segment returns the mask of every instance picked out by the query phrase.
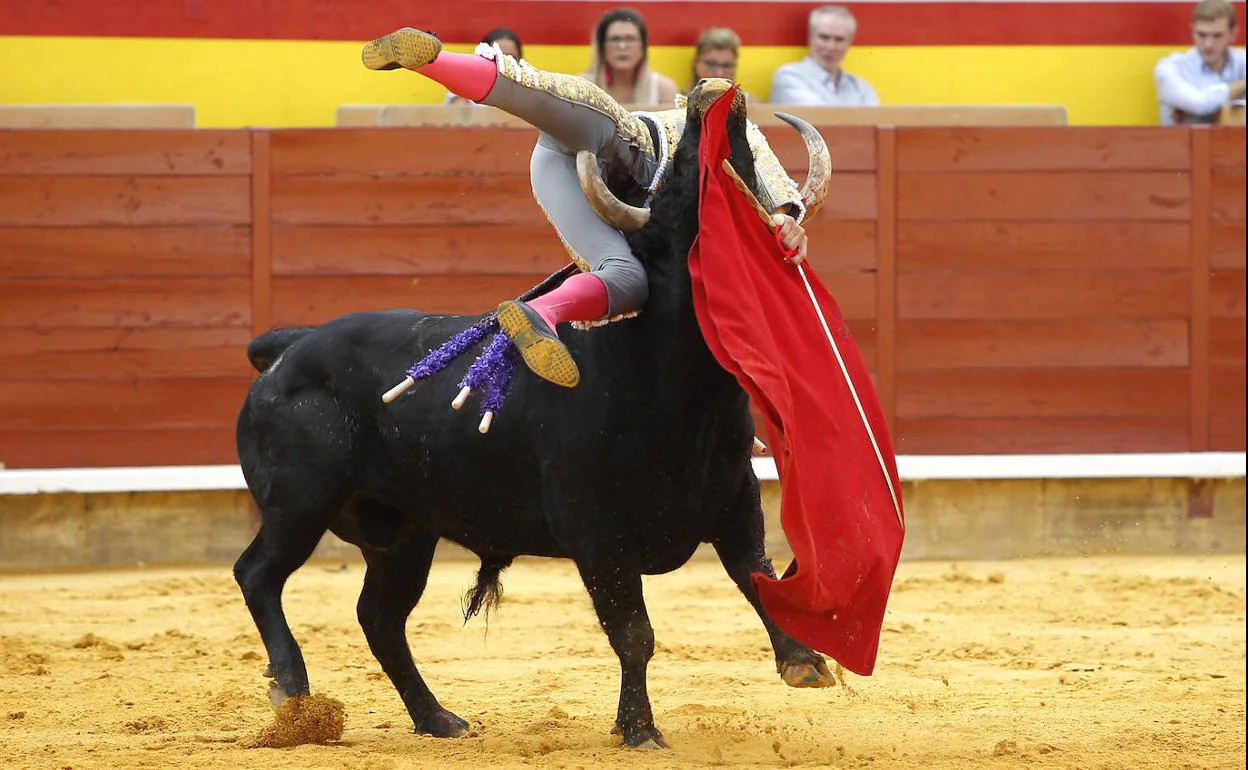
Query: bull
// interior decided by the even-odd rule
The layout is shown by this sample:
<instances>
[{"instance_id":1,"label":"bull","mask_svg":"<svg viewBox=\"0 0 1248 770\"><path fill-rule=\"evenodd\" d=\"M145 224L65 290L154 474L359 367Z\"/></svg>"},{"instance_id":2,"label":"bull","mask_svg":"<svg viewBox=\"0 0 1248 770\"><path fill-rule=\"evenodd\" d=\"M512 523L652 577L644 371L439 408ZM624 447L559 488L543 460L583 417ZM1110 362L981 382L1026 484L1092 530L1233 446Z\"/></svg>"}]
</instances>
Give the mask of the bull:
<instances>
[{"instance_id":1,"label":"bull","mask_svg":"<svg viewBox=\"0 0 1248 770\"><path fill-rule=\"evenodd\" d=\"M649 303L639 317L565 337L585 376L577 388L565 389L531 376L516 376L505 413L483 437L470 413L447 409L445 383L465 374L464 360L387 405L379 397L416 358L482 318L405 310L352 313L315 327L273 330L254 339L247 352L258 373L236 422L240 465L261 517L258 531L233 570L267 652L273 701L310 694L307 669L282 607L283 584L310 556L326 530L359 548L367 565L356 613L370 649L399 694L418 733L442 737L463 736L470 725L440 704L414 664L405 633L406 620L422 596L439 539L454 541L481 559L475 582L466 599L465 620L499 601L500 575L519 555L572 559L622 670L614 729L627 747L667 747L654 721L646 683L655 640L643 597L641 577L676 570L705 542L712 545L726 572L758 614L769 637L780 676L791 686L828 686L835 682L822 656L791 637L767 616L751 583L751 572L776 576L764 550L759 484L751 465L754 430L746 394L708 351L695 314L687 256L698 231L698 149L701 117L691 112L666 180L647 212L619 202L608 193L594 162L581 162L582 184L602 217L624 228L639 227L628 236L650 279ZM799 119L782 116L801 132L812 160L803 195L812 211L824 197L830 167L827 149L817 131ZM751 190L757 188L744 115L733 114L728 123L733 167Z\"/></svg>"}]
</instances>

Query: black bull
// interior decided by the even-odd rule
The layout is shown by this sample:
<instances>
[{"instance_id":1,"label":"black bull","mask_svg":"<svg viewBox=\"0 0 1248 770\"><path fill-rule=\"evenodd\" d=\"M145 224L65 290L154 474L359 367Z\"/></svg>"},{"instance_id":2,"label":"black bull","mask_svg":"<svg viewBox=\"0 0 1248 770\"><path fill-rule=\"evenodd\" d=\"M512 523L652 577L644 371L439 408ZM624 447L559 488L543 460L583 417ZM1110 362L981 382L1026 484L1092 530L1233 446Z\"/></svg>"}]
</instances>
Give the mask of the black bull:
<instances>
[{"instance_id":1,"label":"black bull","mask_svg":"<svg viewBox=\"0 0 1248 770\"><path fill-rule=\"evenodd\" d=\"M499 574L520 554L573 559L620 665L621 685L615 728L629 747L666 746L653 721L645 672L655 644L642 593L642 575L666 573L683 565L702 541L712 544L725 569L763 621L783 680L794 686L825 686L833 682L822 656L792 639L767 617L751 584L752 571L775 576L764 550L759 485L750 465L753 427L744 390L712 359L693 311L687 255L697 231L697 144L700 121L693 115L646 226L629 237L652 282L648 304L640 317L583 333L563 334L584 375L578 387L566 390L519 371L505 409L486 436L477 431L477 414L447 407L467 359L387 405L380 398L414 360L478 319L401 310L346 315L316 328L276 330L254 340L248 353L260 374L246 398L236 427L240 463L261 515L260 531L235 565L235 575L268 653L274 700L309 694L308 672L281 605L286 579L307 560L326 529L360 548L367 566L356 612L369 646L402 698L418 732L438 736L463 735L469 724L441 706L415 667L405 635L406 620L421 597L439 538L456 542L482 559L466 617L498 600ZM730 119L734 167L751 186L756 184L741 117Z\"/></svg>"}]
</instances>

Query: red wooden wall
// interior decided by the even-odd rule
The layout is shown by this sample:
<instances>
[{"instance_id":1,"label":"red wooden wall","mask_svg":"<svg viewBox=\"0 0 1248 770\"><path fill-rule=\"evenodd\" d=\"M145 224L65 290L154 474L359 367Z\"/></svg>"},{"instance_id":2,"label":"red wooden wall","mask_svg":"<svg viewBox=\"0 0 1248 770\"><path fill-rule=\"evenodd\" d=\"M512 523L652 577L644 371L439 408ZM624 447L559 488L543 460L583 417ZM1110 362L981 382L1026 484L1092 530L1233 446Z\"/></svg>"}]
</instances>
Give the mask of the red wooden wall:
<instances>
[{"instance_id":1,"label":"red wooden wall","mask_svg":"<svg viewBox=\"0 0 1248 770\"><path fill-rule=\"evenodd\" d=\"M249 134L236 131L0 131L0 461L11 467L229 462L234 450L228 424L250 379L243 350L251 334L251 192L253 167Z\"/></svg>"},{"instance_id":2,"label":"red wooden wall","mask_svg":"<svg viewBox=\"0 0 1248 770\"><path fill-rule=\"evenodd\" d=\"M0 461L13 467L233 463L233 421L251 375L243 350L252 333L276 325L315 323L350 310L406 306L441 312L479 312L527 288L566 261L560 245L532 200L526 173L534 132L512 128L219 131L0 131ZM871 366L901 453L972 453L1244 450L1244 296L1245 292L1244 129L1171 128L919 128L825 127L836 170L829 204L811 224L812 264L837 297ZM773 146L798 179L805 173L805 152L789 128L768 129Z\"/></svg>"},{"instance_id":3,"label":"red wooden wall","mask_svg":"<svg viewBox=\"0 0 1248 770\"><path fill-rule=\"evenodd\" d=\"M1194 269L1209 279L1198 282L1193 293L1194 302L1208 304L1207 328L1197 326L1198 338L1201 349L1200 367L1207 373L1198 385L1207 396L1209 447L1219 449L1245 449L1245 137L1243 129L1235 131L1198 132L1193 143L1196 160L1202 164L1207 161L1212 171L1206 190L1203 181L1197 193L1201 204L1209 213L1194 228L1192 244L1196 262ZM1194 410L1193 427L1198 430L1202 411Z\"/></svg>"},{"instance_id":4,"label":"red wooden wall","mask_svg":"<svg viewBox=\"0 0 1248 770\"><path fill-rule=\"evenodd\" d=\"M1208 366L1209 287L1225 279L1226 273L1208 274L1208 246L1197 241L1210 218L1208 161L1196 157L1209 142L1209 131L1070 128L1056 132L935 130L900 133L897 143L897 289L898 293L897 426L903 452L942 452L953 436L986 452L1107 451L1209 449L1210 383L1200 381ZM1238 212L1240 325L1243 321L1243 192L1226 187L1213 211ZM1243 406L1238 404L1239 434L1224 434L1218 445L1243 443ZM1243 400L1241 344L1239 402Z\"/></svg>"}]
</instances>

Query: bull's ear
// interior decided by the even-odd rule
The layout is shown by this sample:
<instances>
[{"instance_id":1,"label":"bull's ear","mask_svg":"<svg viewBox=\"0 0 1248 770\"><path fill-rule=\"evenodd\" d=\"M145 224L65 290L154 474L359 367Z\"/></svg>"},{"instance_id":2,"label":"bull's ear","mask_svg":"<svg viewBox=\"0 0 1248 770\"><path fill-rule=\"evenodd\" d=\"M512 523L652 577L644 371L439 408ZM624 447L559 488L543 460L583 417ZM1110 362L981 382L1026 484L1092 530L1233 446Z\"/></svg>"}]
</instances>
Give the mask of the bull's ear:
<instances>
[{"instance_id":1,"label":"bull's ear","mask_svg":"<svg viewBox=\"0 0 1248 770\"><path fill-rule=\"evenodd\" d=\"M619 200L608 188L602 179L597 157L594 153L582 150L577 154L577 166L578 178L582 189L593 209L603 221L623 232L631 232L641 229L648 221L650 213L649 209L629 205Z\"/></svg>"},{"instance_id":2,"label":"bull's ear","mask_svg":"<svg viewBox=\"0 0 1248 770\"><path fill-rule=\"evenodd\" d=\"M809 221L822 205L826 198L832 172L832 167L829 150L822 136L811 124L791 114L776 112L776 117L794 127L802 137L808 152L809 160L807 177L800 194L806 212L804 221Z\"/></svg>"}]
</instances>

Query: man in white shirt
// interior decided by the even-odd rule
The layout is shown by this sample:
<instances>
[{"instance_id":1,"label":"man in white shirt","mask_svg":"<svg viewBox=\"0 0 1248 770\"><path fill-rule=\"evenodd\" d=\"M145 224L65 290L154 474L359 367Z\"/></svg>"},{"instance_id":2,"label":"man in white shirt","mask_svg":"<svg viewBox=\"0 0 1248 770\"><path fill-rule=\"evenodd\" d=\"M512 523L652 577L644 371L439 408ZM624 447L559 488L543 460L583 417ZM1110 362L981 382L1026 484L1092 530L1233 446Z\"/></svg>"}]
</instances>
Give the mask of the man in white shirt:
<instances>
[{"instance_id":1,"label":"man in white shirt","mask_svg":"<svg viewBox=\"0 0 1248 770\"><path fill-rule=\"evenodd\" d=\"M801 61L782 65L774 72L770 94L770 102L783 105L832 106L874 106L879 104L879 99L874 90L867 82L843 70L842 62L853 42L857 27L856 19L848 9L840 6L825 6L811 11L808 21L808 55Z\"/></svg>"},{"instance_id":2,"label":"man in white shirt","mask_svg":"<svg viewBox=\"0 0 1248 770\"><path fill-rule=\"evenodd\" d=\"M1225 0L1202 0L1194 9L1192 28L1194 47L1185 52L1169 54L1157 64L1154 71L1162 125L1215 122L1223 106L1237 101L1242 105L1245 94L1245 50L1230 47L1235 38L1236 21L1234 8Z\"/></svg>"}]
</instances>

